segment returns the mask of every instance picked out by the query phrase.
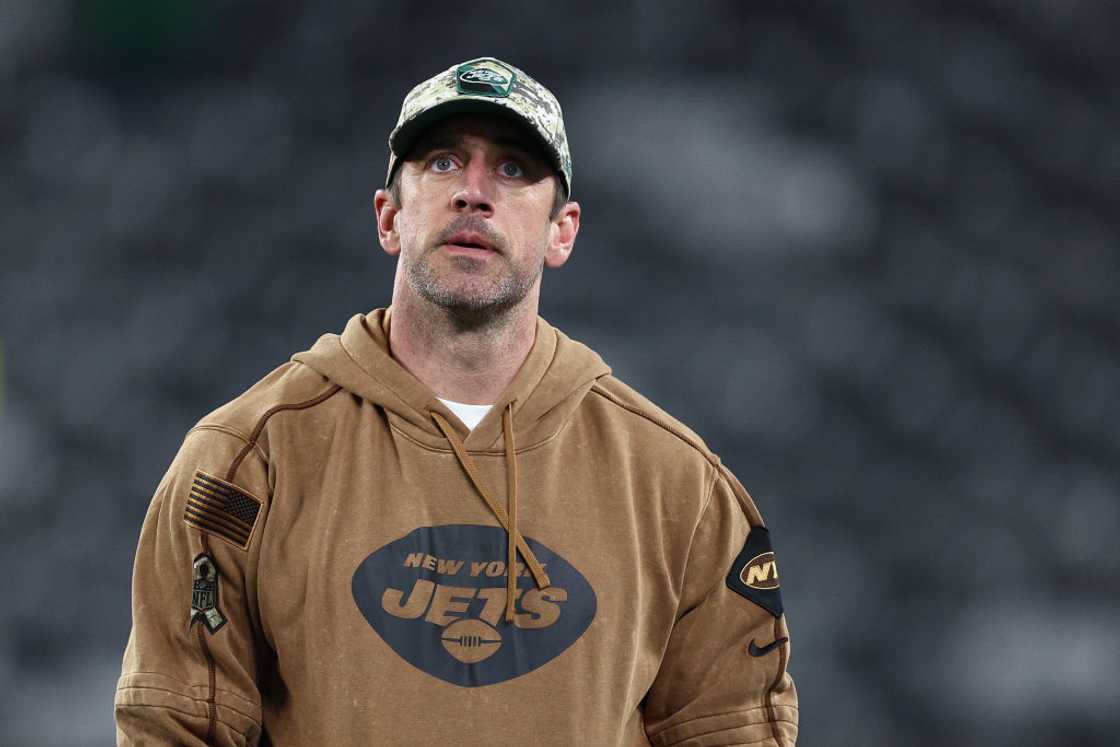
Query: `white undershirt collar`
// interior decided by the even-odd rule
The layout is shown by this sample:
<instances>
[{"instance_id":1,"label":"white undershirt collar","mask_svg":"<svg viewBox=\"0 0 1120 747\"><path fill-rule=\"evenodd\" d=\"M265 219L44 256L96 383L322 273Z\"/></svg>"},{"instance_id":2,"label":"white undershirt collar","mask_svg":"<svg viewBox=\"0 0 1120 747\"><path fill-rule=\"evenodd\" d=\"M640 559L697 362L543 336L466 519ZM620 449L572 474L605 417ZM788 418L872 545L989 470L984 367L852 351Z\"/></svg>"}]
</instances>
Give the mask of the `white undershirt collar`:
<instances>
[{"instance_id":1,"label":"white undershirt collar","mask_svg":"<svg viewBox=\"0 0 1120 747\"><path fill-rule=\"evenodd\" d=\"M470 429L473 430L494 405L478 405L461 403L441 398L437 398L451 410L460 421Z\"/></svg>"}]
</instances>

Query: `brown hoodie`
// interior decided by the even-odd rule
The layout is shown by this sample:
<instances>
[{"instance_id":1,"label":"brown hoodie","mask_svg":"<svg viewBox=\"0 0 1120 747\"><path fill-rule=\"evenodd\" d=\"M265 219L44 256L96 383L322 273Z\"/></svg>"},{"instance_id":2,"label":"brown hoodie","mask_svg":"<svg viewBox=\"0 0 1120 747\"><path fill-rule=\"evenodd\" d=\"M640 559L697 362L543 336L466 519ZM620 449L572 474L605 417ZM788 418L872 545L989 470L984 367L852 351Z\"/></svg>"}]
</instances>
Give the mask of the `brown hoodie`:
<instances>
[{"instance_id":1,"label":"brown hoodie","mask_svg":"<svg viewBox=\"0 0 1120 747\"><path fill-rule=\"evenodd\" d=\"M797 731L797 694L786 670L790 649L768 532L747 492L696 435L614 377L596 353L538 319L534 347L505 393L474 431L468 431L437 397L388 355L389 309L352 317L342 334L325 336L193 428L155 493L141 531L133 583L133 625L115 701L118 744L298 745L455 744L667 745L794 744Z\"/></svg>"}]
</instances>

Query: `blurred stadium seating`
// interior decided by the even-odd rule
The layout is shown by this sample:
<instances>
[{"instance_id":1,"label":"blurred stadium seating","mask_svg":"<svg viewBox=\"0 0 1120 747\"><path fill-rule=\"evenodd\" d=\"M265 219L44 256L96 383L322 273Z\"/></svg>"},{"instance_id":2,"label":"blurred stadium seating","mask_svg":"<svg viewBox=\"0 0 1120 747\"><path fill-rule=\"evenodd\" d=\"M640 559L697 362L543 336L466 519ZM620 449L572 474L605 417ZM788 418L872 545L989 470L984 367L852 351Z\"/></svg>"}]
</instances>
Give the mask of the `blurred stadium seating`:
<instances>
[{"instance_id":1,"label":"blurred stadium seating","mask_svg":"<svg viewBox=\"0 0 1120 747\"><path fill-rule=\"evenodd\" d=\"M0 744L99 745L112 741L112 695L129 627L129 583L137 533L153 490L191 424L353 314L388 304L394 263L378 249L370 199L384 178L387 136L408 87L459 60L490 53L523 67L555 90L565 108L584 226L571 263L544 278L542 315L599 351L621 377L696 429L734 470L762 506L781 559L805 745L1108 745L1120 730L1120 646L1117 642L1120 500L1120 4L1090 0L928 2L684 3L351 3L14 0L0 10L0 560L10 576L0 615Z\"/></svg>"}]
</instances>

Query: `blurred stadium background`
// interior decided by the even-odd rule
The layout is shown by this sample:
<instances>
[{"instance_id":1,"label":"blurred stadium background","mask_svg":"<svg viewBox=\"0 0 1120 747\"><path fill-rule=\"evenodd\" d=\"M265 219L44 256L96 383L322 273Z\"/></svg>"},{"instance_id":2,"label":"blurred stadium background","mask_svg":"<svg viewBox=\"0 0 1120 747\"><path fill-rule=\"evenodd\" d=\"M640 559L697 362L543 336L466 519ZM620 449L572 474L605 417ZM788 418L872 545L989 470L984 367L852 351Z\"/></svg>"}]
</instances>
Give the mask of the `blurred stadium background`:
<instances>
[{"instance_id":1,"label":"blurred stadium background","mask_svg":"<svg viewBox=\"0 0 1120 747\"><path fill-rule=\"evenodd\" d=\"M130 623L128 590L136 538L150 495L190 425L325 332L340 330L349 316L388 303L394 263L377 248L370 199L384 177L387 135L410 85L460 60L489 53L523 67L556 91L565 108L584 225L571 264L544 278L543 316L600 351L618 374L701 433L753 492L772 529L782 566L806 745L1116 745L1120 728L1120 220L1120 3L1086 0L613 3L350 3L7 0L0 4L0 562L9 575L0 614L0 743L96 746L112 742L112 696Z\"/></svg>"}]
</instances>

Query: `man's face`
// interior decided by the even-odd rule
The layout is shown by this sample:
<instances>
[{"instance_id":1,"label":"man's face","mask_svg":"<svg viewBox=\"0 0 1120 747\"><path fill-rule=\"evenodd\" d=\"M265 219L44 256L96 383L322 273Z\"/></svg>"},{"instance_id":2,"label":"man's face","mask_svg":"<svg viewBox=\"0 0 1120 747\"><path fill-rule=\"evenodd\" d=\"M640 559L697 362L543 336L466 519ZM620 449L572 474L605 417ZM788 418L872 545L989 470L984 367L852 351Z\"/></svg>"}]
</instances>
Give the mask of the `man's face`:
<instances>
[{"instance_id":1,"label":"man's face","mask_svg":"<svg viewBox=\"0 0 1120 747\"><path fill-rule=\"evenodd\" d=\"M569 202L557 217L550 218L555 190L561 188L535 142L517 124L501 118L481 115L460 115L441 121L426 131L400 166L400 207L381 189L375 201L382 244L387 252L399 255L398 274L402 274L410 290L430 302L463 315L487 317L518 304L531 294L535 302L544 264L557 268L565 262L578 229L579 206Z\"/></svg>"}]
</instances>

